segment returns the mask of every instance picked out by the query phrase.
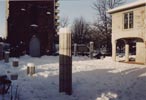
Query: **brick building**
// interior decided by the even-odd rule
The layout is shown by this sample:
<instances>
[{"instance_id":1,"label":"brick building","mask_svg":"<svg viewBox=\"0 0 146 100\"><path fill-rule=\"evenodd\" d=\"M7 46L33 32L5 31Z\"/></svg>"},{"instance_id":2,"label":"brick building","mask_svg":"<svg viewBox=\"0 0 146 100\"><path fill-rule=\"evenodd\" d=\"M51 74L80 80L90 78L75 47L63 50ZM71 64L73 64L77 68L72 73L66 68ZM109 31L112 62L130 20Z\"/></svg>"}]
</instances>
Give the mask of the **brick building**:
<instances>
[{"instance_id":1,"label":"brick building","mask_svg":"<svg viewBox=\"0 0 146 100\"><path fill-rule=\"evenodd\" d=\"M57 15L59 11L58 8L59 5L58 0L43 0L27 1L21 0L23 1L18 1L10 0L8 6L9 10L8 11L8 31L7 42L10 43L13 48L18 48L20 49L16 51L20 51L20 52L24 50L25 51L28 53L29 47L29 42L33 35L36 35L39 40L40 40L41 48L41 55L45 54L47 52L52 53L56 38L57 34L57 27L59 24L58 22L59 16ZM23 47L21 46L23 43Z\"/></svg>"}]
</instances>

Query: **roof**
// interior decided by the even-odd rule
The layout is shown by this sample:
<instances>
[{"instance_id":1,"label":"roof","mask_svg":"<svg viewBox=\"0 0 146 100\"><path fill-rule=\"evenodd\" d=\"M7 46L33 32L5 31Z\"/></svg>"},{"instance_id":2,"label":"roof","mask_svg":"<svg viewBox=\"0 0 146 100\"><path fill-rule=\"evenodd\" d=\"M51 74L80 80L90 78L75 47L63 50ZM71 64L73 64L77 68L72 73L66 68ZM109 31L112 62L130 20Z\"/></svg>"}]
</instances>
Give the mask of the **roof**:
<instances>
[{"instance_id":1,"label":"roof","mask_svg":"<svg viewBox=\"0 0 146 100\"><path fill-rule=\"evenodd\" d=\"M133 8L140 6L146 5L146 0L138 0L132 3L126 4L112 9L108 10L108 13L112 14L113 13L125 10Z\"/></svg>"}]
</instances>

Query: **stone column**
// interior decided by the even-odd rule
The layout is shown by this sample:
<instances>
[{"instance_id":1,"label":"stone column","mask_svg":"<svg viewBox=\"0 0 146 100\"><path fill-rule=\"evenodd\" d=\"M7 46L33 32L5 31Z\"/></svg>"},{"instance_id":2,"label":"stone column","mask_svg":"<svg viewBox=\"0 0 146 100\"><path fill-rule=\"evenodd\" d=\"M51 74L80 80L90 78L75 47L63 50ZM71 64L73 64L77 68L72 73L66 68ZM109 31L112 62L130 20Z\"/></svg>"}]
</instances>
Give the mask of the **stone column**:
<instances>
[{"instance_id":1,"label":"stone column","mask_svg":"<svg viewBox=\"0 0 146 100\"><path fill-rule=\"evenodd\" d=\"M116 61L116 41L112 42L112 57L113 61Z\"/></svg>"},{"instance_id":2,"label":"stone column","mask_svg":"<svg viewBox=\"0 0 146 100\"><path fill-rule=\"evenodd\" d=\"M74 43L74 56L77 56L77 45L78 44Z\"/></svg>"},{"instance_id":3,"label":"stone column","mask_svg":"<svg viewBox=\"0 0 146 100\"><path fill-rule=\"evenodd\" d=\"M71 44L71 33L68 28L61 28L59 31L59 90L60 92L64 92L69 95L73 94L72 93L72 59Z\"/></svg>"},{"instance_id":4,"label":"stone column","mask_svg":"<svg viewBox=\"0 0 146 100\"><path fill-rule=\"evenodd\" d=\"M94 46L94 42L90 42L90 54L89 55L92 60L93 57Z\"/></svg>"},{"instance_id":5,"label":"stone column","mask_svg":"<svg viewBox=\"0 0 146 100\"><path fill-rule=\"evenodd\" d=\"M4 59L7 64L9 61L9 56L10 52L6 51L5 50Z\"/></svg>"},{"instance_id":6,"label":"stone column","mask_svg":"<svg viewBox=\"0 0 146 100\"><path fill-rule=\"evenodd\" d=\"M27 66L27 75L30 75L31 76L35 74L35 67L34 63L28 63Z\"/></svg>"},{"instance_id":7,"label":"stone column","mask_svg":"<svg viewBox=\"0 0 146 100\"><path fill-rule=\"evenodd\" d=\"M125 47L125 62L128 62L129 60L129 44L126 44Z\"/></svg>"},{"instance_id":8,"label":"stone column","mask_svg":"<svg viewBox=\"0 0 146 100\"><path fill-rule=\"evenodd\" d=\"M19 60L17 59L13 59L12 63L13 67L18 67L19 65Z\"/></svg>"}]
</instances>

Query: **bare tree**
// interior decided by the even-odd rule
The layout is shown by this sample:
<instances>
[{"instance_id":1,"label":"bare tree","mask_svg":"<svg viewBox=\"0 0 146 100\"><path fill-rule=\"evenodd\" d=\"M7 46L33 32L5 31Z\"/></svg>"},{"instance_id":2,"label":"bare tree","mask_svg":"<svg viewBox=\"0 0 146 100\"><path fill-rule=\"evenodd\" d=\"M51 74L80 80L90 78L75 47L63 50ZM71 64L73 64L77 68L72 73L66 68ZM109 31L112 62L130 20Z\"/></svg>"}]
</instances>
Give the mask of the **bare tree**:
<instances>
[{"instance_id":1,"label":"bare tree","mask_svg":"<svg viewBox=\"0 0 146 100\"><path fill-rule=\"evenodd\" d=\"M111 49L111 31L112 23L111 16L107 13L108 9L111 9L120 5L124 3L124 0L97 0L94 4L93 2L93 7L97 12L97 20L95 24L94 22L94 26L96 27L95 29L98 36L96 36L101 38L100 44L101 42L101 45L106 45L107 47L107 48Z\"/></svg>"},{"instance_id":2,"label":"bare tree","mask_svg":"<svg viewBox=\"0 0 146 100\"><path fill-rule=\"evenodd\" d=\"M68 17L62 17L60 20L60 27L67 27L69 25L69 21Z\"/></svg>"},{"instance_id":3,"label":"bare tree","mask_svg":"<svg viewBox=\"0 0 146 100\"><path fill-rule=\"evenodd\" d=\"M71 32L72 30L73 40L75 43L79 43L80 44L85 43L85 44L89 42L90 38L89 31L90 28L88 23L87 23L83 17L79 17L81 18L76 18L73 22L72 28Z\"/></svg>"}]
</instances>

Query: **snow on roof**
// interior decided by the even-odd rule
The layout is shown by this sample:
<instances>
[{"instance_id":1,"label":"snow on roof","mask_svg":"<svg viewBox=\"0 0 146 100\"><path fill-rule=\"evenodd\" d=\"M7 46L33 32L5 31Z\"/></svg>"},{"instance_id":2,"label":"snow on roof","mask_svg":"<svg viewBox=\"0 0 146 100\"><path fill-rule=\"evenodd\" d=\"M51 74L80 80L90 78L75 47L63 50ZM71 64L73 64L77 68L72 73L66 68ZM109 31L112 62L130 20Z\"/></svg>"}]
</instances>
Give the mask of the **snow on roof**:
<instances>
[{"instance_id":1,"label":"snow on roof","mask_svg":"<svg viewBox=\"0 0 146 100\"><path fill-rule=\"evenodd\" d=\"M112 14L113 13L117 12L128 9L139 6L144 5L146 4L146 0L138 0L132 3L126 4L112 9L108 10L108 13Z\"/></svg>"}]
</instances>

